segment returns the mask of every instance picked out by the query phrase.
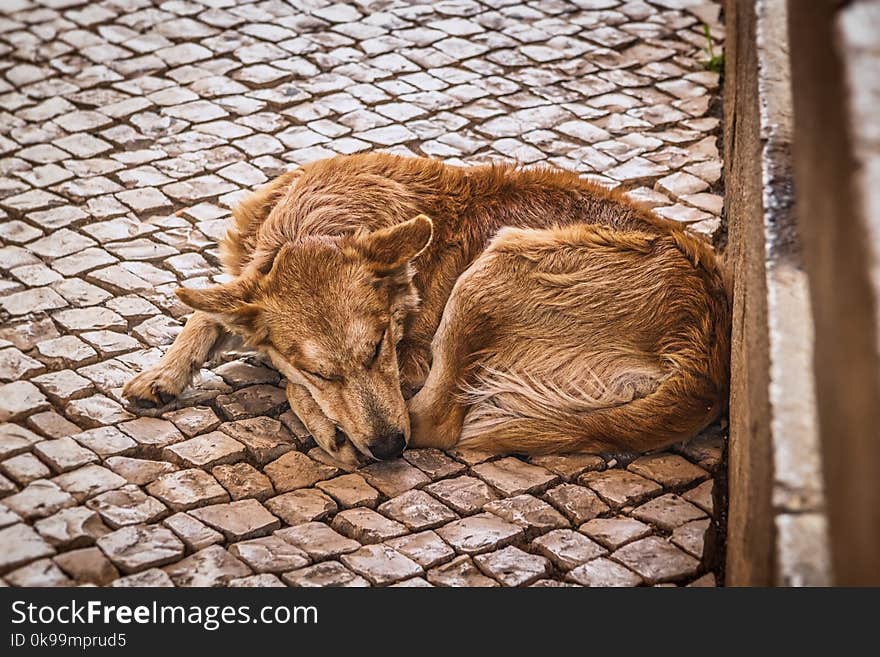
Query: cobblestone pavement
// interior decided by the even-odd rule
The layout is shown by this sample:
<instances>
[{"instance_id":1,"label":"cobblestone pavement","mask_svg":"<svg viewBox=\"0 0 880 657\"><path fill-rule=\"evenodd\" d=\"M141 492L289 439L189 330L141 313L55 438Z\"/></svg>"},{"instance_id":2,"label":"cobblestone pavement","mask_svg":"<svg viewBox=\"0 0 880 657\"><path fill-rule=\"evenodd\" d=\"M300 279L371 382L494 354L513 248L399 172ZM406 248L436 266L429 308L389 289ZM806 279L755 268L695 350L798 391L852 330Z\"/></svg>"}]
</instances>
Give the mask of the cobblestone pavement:
<instances>
[{"instance_id":1,"label":"cobblestone pavement","mask_svg":"<svg viewBox=\"0 0 880 657\"><path fill-rule=\"evenodd\" d=\"M175 408L139 417L121 404L120 388L134 373L155 362L180 329L188 311L172 295L178 285L203 285L218 275L216 243L232 205L246 191L296 164L317 158L378 148L469 163L499 157L560 165L613 185L624 184L659 212L710 234L719 227L721 166L712 107L719 76L704 69L707 23L720 53L719 6L698 0L478 0L416 3L397 0L369 2L188 0L3 0L0 26L0 576L7 585L306 586L458 586L713 584L718 511L713 501L724 441L719 429L684 447L635 460L584 455L524 459L421 449L349 474L328 463L287 407L277 372L244 357L206 370Z\"/></svg>"}]
</instances>

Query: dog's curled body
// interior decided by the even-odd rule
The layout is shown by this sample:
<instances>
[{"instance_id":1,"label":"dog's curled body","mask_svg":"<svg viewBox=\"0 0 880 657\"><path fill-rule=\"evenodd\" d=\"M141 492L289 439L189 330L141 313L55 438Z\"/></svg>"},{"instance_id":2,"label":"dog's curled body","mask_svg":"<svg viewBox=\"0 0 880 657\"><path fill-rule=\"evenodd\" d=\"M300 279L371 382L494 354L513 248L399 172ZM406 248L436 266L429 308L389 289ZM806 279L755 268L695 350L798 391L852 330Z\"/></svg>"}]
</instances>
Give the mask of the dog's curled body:
<instances>
[{"instance_id":1,"label":"dog's curled body","mask_svg":"<svg viewBox=\"0 0 880 657\"><path fill-rule=\"evenodd\" d=\"M405 234L427 243L390 278L392 306L403 308L396 350L400 385L409 397L410 445L448 448L459 445L501 452L646 451L689 438L713 420L723 408L727 395L730 317L729 300L721 266L708 243L615 192L561 170L497 165L457 167L426 159L370 154L322 159L280 177L245 200L234 213L235 220L221 246L226 271L240 279L276 276L280 251L318 249L324 261L335 257L321 246L325 241L341 253L391 262L394 227L409 226L418 215L430 217ZM225 308L185 292L181 297L195 307L215 311ZM365 245L369 235L388 235ZM359 312L346 305L341 316ZM233 331L237 322L220 320Z\"/></svg>"}]
</instances>

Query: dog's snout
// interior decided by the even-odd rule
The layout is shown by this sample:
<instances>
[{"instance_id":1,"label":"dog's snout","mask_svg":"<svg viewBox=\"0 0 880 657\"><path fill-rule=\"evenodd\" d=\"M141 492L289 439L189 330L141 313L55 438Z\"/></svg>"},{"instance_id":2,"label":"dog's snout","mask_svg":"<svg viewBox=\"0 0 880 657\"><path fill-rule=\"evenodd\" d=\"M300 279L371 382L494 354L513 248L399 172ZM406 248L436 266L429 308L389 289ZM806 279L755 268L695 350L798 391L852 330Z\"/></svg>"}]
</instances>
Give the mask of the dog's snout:
<instances>
[{"instance_id":1,"label":"dog's snout","mask_svg":"<svg viewBox=\"0 0 880 657\"><path fill-rule=\"evenodd\" d=\"M397 457L403 452L406 446L406 441L404 433L400 431L394 431L379 437L370 444L370 451L374 457L381 460L385 460Z\"/></svg>"}]
</instances>

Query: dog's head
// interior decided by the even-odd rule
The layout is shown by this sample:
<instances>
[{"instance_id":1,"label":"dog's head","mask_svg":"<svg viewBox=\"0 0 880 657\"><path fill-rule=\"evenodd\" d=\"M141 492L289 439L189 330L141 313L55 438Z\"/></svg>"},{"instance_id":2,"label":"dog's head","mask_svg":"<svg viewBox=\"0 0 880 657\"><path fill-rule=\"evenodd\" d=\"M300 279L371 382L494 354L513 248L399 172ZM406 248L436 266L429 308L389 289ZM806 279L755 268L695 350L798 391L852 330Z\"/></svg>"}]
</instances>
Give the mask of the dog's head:
<instances>
[{"instance_id":1,"label":"dog's head","mask_svg":"<svg viewBox=\"0 0 880 657\"><path fill-rule=\"evenodd\" d=\"M323 448L338 457L350 452L348 441L364 456L383 460L400 455L410 435L409 418L401 389L396 347L403 336L406 316L418 306L411 262L424 251L432 239L433 223L422 214L409 221L376 231L336 237L316 236L283 246L264 270L253 268L229 283L205 289L179 289L178 296L190 307L213 314L227 329L243 337L246 343L265 352L288 380L306 387L326 417L337 425L336 438L316 437Z\"/></svg>"}]
</instances>

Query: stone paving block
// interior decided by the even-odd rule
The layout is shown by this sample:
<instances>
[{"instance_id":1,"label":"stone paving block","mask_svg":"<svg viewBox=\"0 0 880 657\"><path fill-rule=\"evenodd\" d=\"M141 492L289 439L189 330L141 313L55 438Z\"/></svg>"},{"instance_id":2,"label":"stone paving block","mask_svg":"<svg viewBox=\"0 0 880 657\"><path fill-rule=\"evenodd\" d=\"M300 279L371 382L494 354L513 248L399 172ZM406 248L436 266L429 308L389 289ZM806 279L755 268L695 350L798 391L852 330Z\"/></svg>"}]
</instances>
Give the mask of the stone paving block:
<instances>
[{"instance_id":1,"label":"stone paving block","mask_svg":"<svg viewBox=\"0 0 880 657\"><path fill-rule=\"evenodd\" d=\"M698 436L682 446L680 449L681 454L704 469L710 472L715 472L721 463L722 459L725 436L716 432L710 430Z\"/></svg>"},{"instance_id":2,"label":"stone paving block","mask_svg":"<svg viewBox=\"0 0 880 657\"><path fill-rule=\"evenodd\" d=\"M65 413L78 424L87 428L97 428L103 426L131 420L134 416L123 408L120 404L104 395L98 394L69 402L65 408Z\"/></svg>"},{"instance_id":3,"label":"stone paving block","mask_svg":"<svg viewBox=\"0 0 880 657\"><path fill-rule=\"evenodd\" d=\"M686 586L691 587L717 587L715 575L711 573L707 573L707 574L695 580Z\"/></svg>"},{"instance_id":4,"label":"stone paving block","mask_svg":"<svg viewBox=\"0 0 880 657\"><path fill-rule=\"evenodd\" d=\"M466 515L475 513L482 509L488 503L498 499L498 495L486 484L481 480L468 476L463 476L455 478L442 480L426 486L424 489L432 495L442 501L459 514Z\"/></svg>"},{"instance_id":5,"label":"stone paving block","mask_svg":"<svg viewBox=\"0 0 880 657\"><path fill-rule=\"evenodd\" d=\"M429 583L424 578L415 577L390 585L390 587L407 588L433 588L433 585Z\"/></svg>"},{"instance_id":6,"label":"stone paving block","mask_svg":"<svg viewBox=\"0 0 880 657\"><path fill-rule=\"evenodd\" d=\"M168 474L177 470L176 466L166 462L132 458L121 456L113 456L106 459L105 464L131 484L146 485L154 481L164 474Z\"/></svg>"},{"instance_id":7,"label":"stone paving block","mask_svg":"<svg viewBox=\"0 0 880 657\"><path fill-rule=\"evenodd\" d=\"M300 452L290 451L265 466L264 471L270 478L277 492L284 493L300 488L306 488L312 486L319 481L330 479L338 473L339 469L318 463Z\"/></svg>"},{"instance_id":8,"label":"stone paving block","mask_svg":"<svg viewBox=\"0 0 880 657\"><path fill-rule=\"evenodd\" d=\"M63 416L52 410L34 414L28 417L26 421L28 427L48 438L63 438L72 436L81 431L81 428L68 420Z\"/></svg>"},{"instance_id":9,"label":"stone paving block","mask_svg":"<svg viewBox=\"0 0 880 657\"><path fill-rule=\"evenodd\" d=\"M117 587L156 588L163 588L172 587L175 585L165 572L157 568L152 568L136 574L118 578L110 586Z\"/></svg>"},{"instance_id":10,"label":"stone paving block","mask_svg":"<svg viewBox=\"0 0 880 657\"><path fill-rule=\"evenodd\" d=\"M535 539L532 543L534 550L550 559L556 567L562 570L569 570L592 559L607 554L607 550L597 543L591 540L582 534L566 529L557 529Z\"/></svg>"},{"instance_id":11,"label":"stone paving block","mask_svg":"<svg viewBox=\"0 0 880 657\"><path fill-rule=\"evenodd\" d=\"M69 437L65 437L54 440L37 443L34 447L34 452L57 473L65 472L98 461L98 455L82 446L76 441Z\"/></svg>"},{"instance_id":12,"label":"stone paving block","mask_svg":"<svg viewBox=\"0 0 880 657\"><path fill-rule=\"evenodd\" d=\"M135 440L144 451L144 455L159 456L164 448L184 440L184 437L170 421L149 417L141 417L120 424L118 428Z\"/></svg>"},{"instance_id":13,"label":"stone paving block","mask_svg":"<svg viewBox=\"0 0 880 657\"><path fill-rule=\"evenodd\" d=\"M605 558L600 557L575 568L568 573L566 579L586 587L632 587L639 586L643 581L640 576L620 564Z\"/></svg>"},{"instance_id":14,"label":"stone paving block","mask_svg":"<svg viewBox=\"0 0 880 657\"><path fill-rule=\"evenodd\" d=\"M447 507L424 491L416 490L411 490L388 501L379 506L378 511L384 515L404 524L412 531L419 531L437 527L457 519L457 515Z\"/></svg>"},{"instance_id":15,"label":"stone paving block","mask_svg":"<svg viewBox=\"0 0 880 657\"><path fill-rule=\"evenodd\" d=\"M667 494L649 501L633 510L632 515L639 520L649 523L667 531L693 520L705 517L705 512L674 494Z\"/></svg>"},{"instance_id":16,"label":"stone paving block","mask_svg":"<svg viewBox=\"0 0 880 657\"><path fill-rule=\"evenodd\" d=\"M253 499L247 499L228 503L216 504L190 510L191 515L213 528L223 533L226 538L231 541L237 541L266 535L279 528L282 523L259 502Z\"/></svg>"},{"instance_id":17,"label":"stone paving block","mask_svg":"<svg viewBox=\"0 0 880 657\"><path fill-rule=\"evenodd\" d=\"M129 484L117 489L103 493L87 501L86 507L97 512L108 526L115 529L130 525L154 523L169 513L164 504L155 498L145 494L138 486Z\"/></svg>"},{"instance_id":18,"label":"stone paving block","mask_svg":"<svg viewBox=\"0 0 880 657\"><path fill-rule=\"evenodd\" d=\"M216 398L216 402L223 415L230 420L239 420L254 416L271 415L280 411L287 403L285 391L275 386L262 384L248 387L227 395L221 395Z\"/></svg>"},{"instance_id":19,"label":"stone paving block","mask_svg":"<svg viewBox=\"0 0 880 657\"><path fill-rule=\"evenodd\" d=\"M98 357L97 351L81 339L70 335L66 335L42 341L36 344L36 353L39 358L50 367L68 367L86 365L95 361Z\"/></svg>"},{"instance_id":20,"label":"stone paving block","mask_svg":"<svg viewBox=\"0 0 880 657\"><path fill-rule=\"evenodd\" d=\"M121 528L98 539L96 544L123 573L130 574L171 563L181 558L184 553L184 544L168 529L155 525L135 525Z\"/></svg>"},{"instance_id":21,"label":"stone paving block","mask_svg":"<svg viewBox=\"0 0 880 657\"><path fill-rule=\"evenodd\" d=\"M7 476L23 487L32 481L39 479L43 479L51 476L51 472L46 465L31 453L23 453L0 462L0 469Z\"/></svg>"},{"instance_id":22,"label":"stone paving block","mask_svg":"<svg viewBox=\"0 0 880 657\"><path fill-rule=\"evenodd\" d=\"M265 417L256 417L222 424L219 429L241 443L246 447L249 456L258 464L263 466L295 448L295 443L289 431L277 420Z\"/></svg>"},{"instance_id":23,"label":"stone paving block","mask_svg":"<svg viewBox=\"0 0 880 657\"><path fill-rule=\"evenodd\" d=\"M340 560L353 571L364 577L373 584L379 586L385 586L412 577L423 574L421 566L414 561L386 545L368 545L356 551L341 556Z\"/></svg>"},{"instance_id":24,"label":"stone paving block","mask_svg":"<svg viewBox=\"0 0 880 657\"><path fill-rule=\"evenodd\" d=\"M275 515L288 525L297 525L315 520L320 520L337 511L338 507L333 500L318 490L312 489L298 489L266 500L266 507Z\"/></svg>"},{"instance_id":25,"label":"stone paving block","mask_svg":"<svg viewBox=\"0 0 880 657\"><path fill-rule=\"evenodd\" d=\"M102 460L110 457L131 455L136 451L137 443L130 437L124 434L115 427L101 427L74 434L70 437L84 447L98 455Z\"/></svg>"},{"instance_id":26,"label":"stone paving block","mask_svg":"<svg viewBox=\"0 0 880 657\"><path fill-rule=\"evenodd\" d=\"M178 512L162 520L162 524L173 532L186 544L187 548L193 551L198 551L204 548L224 541L224 536L219 532L207 526L187 513Z\"/></svg>"},{"instance_id":27,"label":"stone paving block","mask_svg":"<svg viewBox=\"0 0 880 657\"><path fill-rule=\"evenodd\" d=\"M162 569L167 573L177 587L217 587L227 585L230 580L247 576L252 573L250 568L223 548L217 545L212 545L201 550L190 556Z\"/></svg>"},{"instance_id":28,"label":"stone paving block","mask_svg":"<svg viewBox=\"0 0 880 657\"><path fill-rule=\"evenodd\" d=\"M429 478L419 470L408 463L403 458L378 462L361 469L360 472L369 483L388 497L394 497L414 488L418 488L430 482Z\"/></svg>"},{"instance_id":29,"label":"stone paving block","mask_svg":"<svg viewBox=\"0 0 880 657\"><path fill-rule=\"evenodd\" d=\"M471 557L463 555L443 565L438 566L428 571L427 576L427 581L436 586L451 587L496 587L500 586L497 581L482 574L479 569L475 566Z\"/></svg>"},{"instance_id":30,"label":"stone paving block","mask_svg":"<svg viewBox=\"0 0 880 657\"><path fill-rule=\"evenodd\" d=\"M345 587L350 588L371 586L367 580L348 569L337 561L327 561L316 565L282 574L282 580L288 585L294 587L306 587L310 588L321 587Z\"/></svg>"},{"instance_id":31,"label":"stone paving block","mask_svg":"<svg viewBox=\"0 0 880 657\"><path fill-rule=\"evenodd\" d=\"M226 502L229 498L228 494L210 474L198 469L187 469L163 475L147 486L147 492L157 498L176 511L185 511L200 506Z\"/></svg>"},{"instance_id":32,"label":"stone paving block","mask_svg":"<svg viewBox=\"0 0 880 657\"><path fill-rule=\"evenodd\" d=\"M301 568L310 564L311 562L307 554L290 543L276 536L267 536L233 544L229 549L230 553L244 562L256 573L280 573Z\"/></svg>"},{"instance_id":33,"label":"stone paving block","mask_svg":"<svg viewBox=\"0 0 880 657\"><path fill-rule=\"evenodd\" d=\"M274 535L279 537L297 547L308 554L313 560L320 561L359 549L361 545L356 541L345 537L321 522L308 522L294 527L286 528L276 531Z\"/></svg>"},{"instance_id":34,"label":"stone paving block","mask_svg":"<svg viewBox=\"0 0 880 657\"><path fill-rule=\"evenodd\" d=\"M81 338L98 351L101 356L106 357L113 356L140 348L141 344L135 339L127 335L107 330L100 330L86 332L81 334ZM105 293L108 298L109 294Z\"/></svg>"},{"instance_id":35,"label":"stone paving block","mask_svg":"<svg viewBox=\"0 0 880 657\"><path fill-rule=\"evenodd\" d=\"M242 444L220 431L214 431L172 445L163 449L162 454L163 459L184 467L193 467L210 468L217 465L231 463L241 460L245 454L245 449Z\"/></svg>"},{"instance_id":36,"label":"stone paving block","mask_svg":"<svg viewBox=\"0 0 880 657\"><path fill-rule=\"evenodd\" d=\"M403 458L412 465L416 467L427 475L433 480L449 477L460 474L466 469L464 465L450 458L438 449L413 449L404 452Z\"/></svg>"},{"instance_id":37,"label":"stone paving block","mask_svg":"<svg viewBox=\"0 0 880 657\"><path fill-rule=\"evenodd\" d=\"M707 518L690 522L674 529L670 538L671 542L701 561L705 558L711 557L711 553L714 548L712 521Z\"/></svg>"},{"instance_id":38,"label":"stone paving block","mask_svg":"<svg viewBox=\"0 0 880 657\"><path fill-rule=\"evenodd\" d=\"M233 501L248 498L264 501L274 495L274 489L269 478L247 463L240 463L219 465L211 469L211 473L229 493Z\"/></svg>"},{"instance_id":39,"label":"stone paving block","mask_svg":"<svg viewBox=\"0 0 880 657\"><path fill-rule=\"evenodd\" d=\"M477 465L471 469L474 473L505 496L517 495L528 492L538 492L545 489L557 480L557 476L543 468L529 464L512 457L501 459Z\"/></svg>"},{"instance_id":40,"label":"stone paving block","mask_svg":"<svg viewBox=\"0 0 880 657\"><path fill-rule=\"evenodd\" d=\"M189 438L212 431L220 426L221 422L214 412L210 407L202 406L185 408L163 414L162 418L172 422L179 431Z\"/></svg>"},{"instance_id":41,"label":"stone paving block","mask_svg":"<svg viewBox=\"0 0 880 657\"><path fill-rule=\"evenodd\" d=\"M549 530L568 526L566 519L555 509L545 502L531 495L520 495L490 502L484 506L484 510L519 526L523 528L528 538Z\"/></svg>"},{"instance_id":42,"label":"stone paving block","mask_svg":"<svg viewBox=\"0 0 880 657\"><path fill-rule=\"evenodd\" d=\"M97 465L88 465L78 469L53 477L52 481L74 497L80 503L100 494L125 486L126 480L105 467Z\"/></svg>"},{"instance_id":43,"label":"stone paving block","mask_svg":"<svg viewBox=\"0 0 880 657\"><path fill-rule=\"evenodd\" d=\"M695 559L669 542L657 536L650 536L626 545L612 553L611 558L625 565L643 578L647 583L651 584L682 580L695 575L699 567L699 562Z\"/></svg>"},{"instance_id":44,"label":"stone paving block","mask_svg":"<svg viewBox=\"0 0 880 657\"><path fill-rule=\"evenodd\" d=\"M622 516L611 518L595 518L578 527L580 531L609 549L613 550L627 543L650 535L652 531L650 526L632 518Z\"/></svg>"},{"instance_id":45,"label":"stone paving block","mask_svg":"<svg viewBox=\"0 0 880 657\"><path fill-rule=\"evenodd\" d=\"M264 383L278 384L280 377L278 372L267 367L259 366L238 360L229 362L214 368L215 373L222 377L226 383L232 386L249 385ZM238 421L244 427L253 427L255 431L265 432L268 428L265 422L256 424L245 421ZM270 418L254 418L258 420L267 420Z\"/></svg>"},{"instance_id":46,"label":"stone paving block","mask_svg":"<svg viewBox=\"0 0 880 657\"><path fill-rule=\"evenodd\" d=\"M593 490L608 504L614 508L636 504L662 492L662 487L652 481L638 475L622 470L613 469L600 472L588 472L578 477L578 483Z\"/></svg>"},{"instance_id":47,"label":"stone paving block","mask_svg":"<svg viewBox=\"0 0 880 657\"><path fill-rule=\"evenodd\" d=\"M116 568L97 547L87 547L57 555L53 560L68 576L78 584L93 584L97 586L106 586L119 577L119 572Z\"/></svg>"},{"instance_id":48,"label":"stone paving block","mask_svg":"<svg viewBox=\"0 0 880 657\"><path fill-rule=\"evenodd\" d=\"M709 515L714 517L714 481L705 481L694 488L682 494L682 497L701 509Z\"/></svg>"},{"instance_id":49,"label":"stone paving block","mask_svg":"<svg viewBox=\"0 0 880 657\"><path fill-rule=\"evenodd\" d=\"M22 523L18 523L0 530L0 543L4 548L0 553L0 573L4 573L18 566L55 553L55 549L29 526Z\"/></svg>"},{"instance_id":50,"label":"stone paving block","mask_svg":"<svg viewBox=\"0 0 880 657\"><path fill-rule=\"evenodd\" d=\"M585 472L603 470L606 466L604 459L596 455L575 453L573 454L534 456L530 458L531 463L544 468L556 474L565 480L570 481Z\"/></svg>"},{"instance_id":51,"label":"stone paving block","mask_svg":"<svg viewBox=\"0 0 880 657\"><path fill-rule=\"evenodd\" d=\"M54 482L47 480L37 480L29 484L19 492L4 498L0 502L26 520L48 517L61 509L77 505L73 496L63 490Z\"/></svg>"},{"instance_id":52,"label":"stone paving block","mask_svg":"<svg viewBox=\"0 0 880 657\"><path fill-rule=\"evenodd\" d=\"M4 459L30 450L33 445L44 439L28 429L12 423L2 423L0 426L0 458Z\"/></svg>"},{"instance_id":53,"label":"stone paving block","mask_svg":"<svg viewBox=\"0 0 880 657\"><path fill-rule=\"evenodd\" d=\"M35 522L34 527L44 539L57 548L73 549L92 545L97 539L111 531L103 522L96 512L81 506L65 509Z\"/></svg>"},{"instance_id":54,"label":"stone paving block","mask_svg":"<svg viewBox=\"0 0 880 657\"><path fill-rule=\"evenodd\" d=\"M551 569L550 561L545 557L527 553L514 546L510 546L502 549L473 557L474 562L480 570L496 579L504 586L512 587L528 585L536 580L549 574Z\"/></svg>"},{"instance_id":55,"label":"stone paving block","mask_svg":"<svg viewBox=\"0 0 880 657\"><path fill-rule=\"evenodd\" d=\"M405 555L426 569L451 560L456 556L455 551L432 530L420 532L388 540L387 543L398 552Z\"/></svg>"},{"instance_id":56,"label":"stone paving block","mask_svg":"<svg viewBox=\"0 0 880 657\"><path fill-rule=\"evenodd\" d=\"M550 579L540 579L530 585L530 587L541 588L547 587L560 588L567 588L571 587L576 588L580 586L580 585L568 582L562 582Z\"/></svg>"},{"instance_id":57,"label":"stone paving block","mask_svg":"<svg viewBox=\"0 0 880 657\"><path fill-rule=\"evenodd\" d=\"M45 370L44 365L38 361L28 356L14 347L9 347L4 349L0 349L0 381L8 382L31 377L39 374Z\"/></svg>"},{"instance_id":58,"label":"stone paving block","mask_svg":"<svg viewBox=\"0 0 880 657\"><path fill-rule=\"evenodd\" d=\"M38 289L20 291L6 296L0 301L0 305L9 315L16 316L25 315L32 312L51 310L66 307L67 303L65 299L49 288L36 288Z\"/></svg>"},{"instance_id":59,"label":"stone paving block","mask_svg":"<svg viewBox=\"0 0 880 657\"><path fill-rule=\"evenodd\" d=\"M439 536L459 552L472 555L502 547L522 537L524 533L521 528L489 513L481 513L448 524L436 530Z\"/></svg>"},{"instance_id":60,"label":"stone paving block","mask_svg":"<svg viewBox=\"0 0 880 657\"><path fill-rule=\"evenodd\" d=\"M228 586L232 588L256 588L287 587L276 575L267 573L266 574L254 575L241 578L232 579L228 582Z\"/></svg>"},{"instance_id":61,"label":"stone paving block","mask_svg":"<svg viewBox=\"0 0 880 657\"><path fill-rule=\"evenodd\" d=\"M338 504L344 508L349 508L361 506L375 507L380 497L379 492L371 486L359 474L347 474L332 479L317 483L316 487L336 500Z\"/></svg>"},{"instance_id":62,"label":"stone paving block","mask_svg":"<svg viewBox=\"0 0 880 657\"><path fill-rule=\"evenodd\" d=\"M487 461L498 456L490 451L475 450L468 448L454 448L448 451L449 455L459 461L471 466Z\"/></svg>"},{"instance_id":63,"label":"stone paving block","mask_svg":"<svg viewBox=\"0 0 880 657\"><path fill-rule=\"evenodd\" d=\"M28 381L17 381L0 386L0 422L5 422L22 419L27 416L49 407L49 402L39 389Z\"/></svg>"},{"instance_id":64,"label":"stone paving block","mask_svg":"<svg viewBox=\"0 0 880 657\"><path fill-rule=\"evenodd\" d=\"M6 574L5 579L9 585L19 587L68 587L76 584L50 559L40 559Z\"/></svg>"},{"instance_id":65,"label":"stone paving block","mask_svg":"<svg viewBox=\"0 0 880 657\"><path fill-rule=\"evenodd\" d=\"M709 477L709 473L676 454L653 454L640 457L627 466L628 471L635 473L653 480L667 488L677 489L700 481Z\"/></svg>"},{"instance_id":66,"label":"stone paving block","mask_svg":"<svg viewBox=\"0 0 880 657\"><path fill-rule=\"evenodd\" d=\"M607 512L611 509L590 489L572 484L561 484L545 493L544 497L575 524L580 524Z\"/></svg>"},{"instance_id":67,"label":"stone paving block","mask_svg":"<svg viewBox=\"0 0 880 657\"><path fill-rule=\"evenodd\" d=\"M0 475L0 497L6 496L11 494L17 491L16 485L10 480L1 474Z\"/></svg>"},{"instance_id":68,"label":"stone paving block","mask_svg":"<svg viewBox=\"0 0 880 657\"><path fill-rule=\"evenodd\" d=\"M387 518L368 508L357 508L339 512L332 521L332 527L337 531L364 544L370 544L377 543L406 534L408 530L406 526L398 522Z\"/></svg>"}]
</instances>

